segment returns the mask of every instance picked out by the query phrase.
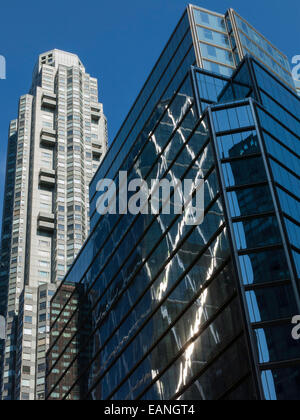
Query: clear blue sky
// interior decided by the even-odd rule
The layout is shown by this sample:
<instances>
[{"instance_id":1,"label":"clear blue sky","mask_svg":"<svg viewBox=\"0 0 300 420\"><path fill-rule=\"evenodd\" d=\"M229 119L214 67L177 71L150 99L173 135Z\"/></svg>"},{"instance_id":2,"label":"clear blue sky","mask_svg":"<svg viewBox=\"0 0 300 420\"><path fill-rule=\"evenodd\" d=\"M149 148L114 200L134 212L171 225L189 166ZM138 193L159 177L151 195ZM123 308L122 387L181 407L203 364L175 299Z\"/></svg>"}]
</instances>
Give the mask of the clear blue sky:
<instances>
[{"instance_id":1,"label":"clear blue sky","mask_svg":"<svg viewBox=\"0 0 300 420\"><path fill-rule=\"evenodd\" d=\"M0 12L0 55L5 55L7 62L7 80L0 80L0 175L2 181L0 185L0 224L2 216L3 187L5 171L5 161L8 125L10 120L16 117L19 96L28 92L30 86L32 70L39 53L55 48L70 51L79 55L89 73L100 80L100 99L103 103L109 126L109 136L111 141L119 128L156 60L188 3L184 0L115 0L110 2L102 0L53 0L46 2L35 0L20 1L13 0L2 2ZM300 52L299 22L300 18L300 0L194 0L194 4L223 13L230 7L234 8L259 30L290 58Z\"/></svg>"}]
</instances>

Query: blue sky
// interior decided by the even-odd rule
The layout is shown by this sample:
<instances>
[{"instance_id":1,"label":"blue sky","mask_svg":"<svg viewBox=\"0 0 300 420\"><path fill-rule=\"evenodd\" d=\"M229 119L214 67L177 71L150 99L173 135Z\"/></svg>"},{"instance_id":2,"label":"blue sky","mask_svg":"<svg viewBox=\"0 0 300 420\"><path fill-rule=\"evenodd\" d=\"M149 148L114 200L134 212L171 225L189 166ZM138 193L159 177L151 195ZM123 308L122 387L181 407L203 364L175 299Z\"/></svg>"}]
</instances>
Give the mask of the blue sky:
<instances>
[{"instance_id":1,"label":"blue sky","mask_svg":"<svg viewBox=\"0 0 300 420\"><path fill-rule=\"evenodd\" d=\"M0 212L2 213L3 190L8 123L17 116L18 97L28 92L30 85L33 67L38 55L43 52L55 48L66 50L78 54L90 74L99 79L100 99L104 104L104 109L108 119L110 142L115 135L175 26L188 2L184 0L115 0L111 2L100 0L53 0L46 2L35 0L28 0L24 2L18 1L2 2L0 18L0 55L6 56L7 66L7 80L0 80L0 174L2 182L0 184ZM194 0L194 4L223 13L230 7L234 8L259 30L290 58L300 53L299 21L300 17L300 0L253 0L249 1L233 0Z\"/></svg>"}]
</instances>

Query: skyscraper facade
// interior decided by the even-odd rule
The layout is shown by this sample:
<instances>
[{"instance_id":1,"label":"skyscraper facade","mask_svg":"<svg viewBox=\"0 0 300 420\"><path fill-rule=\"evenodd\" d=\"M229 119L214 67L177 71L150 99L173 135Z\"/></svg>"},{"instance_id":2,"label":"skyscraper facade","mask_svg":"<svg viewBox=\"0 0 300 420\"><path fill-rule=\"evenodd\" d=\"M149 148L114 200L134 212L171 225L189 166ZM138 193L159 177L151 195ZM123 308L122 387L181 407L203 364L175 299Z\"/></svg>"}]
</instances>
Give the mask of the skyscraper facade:
<instances>
[{"instance_id":1,"label":"skyscraper facade","mask_svg":"<svg viewBox=\"0 0 300 420\"><path fill-rule=\"evenodd\" d=\"M34 71L30 93L20 98L18 118L10 123L2 232L0 285L1 301L1 315L5 315L7 326L7 338L1 352L2 399L43 399L45 384L45 353L49 343L49 301L89 234L89 184L106 151L107 145L107 126L102 104L98 100L98 81L88 74L78 56L58 49L40 55Z\"/></svg>"},{"instance_id":2,"label":"skyscraper facade","mask_svg":"<svg viewBox=\"0 0 300 420\"><path fill-rule=\"evenodd\" d=\"M226 75L232 74L232 70L237 66L242 58L248 54L253 56L273 73L293 89L294 85L291 75L290 66L288 59L262 35L233 9L228 10L225 15L222 15L193 6L190 6L190 18L195 41L195 51L197 58L197 63L200 67L208 70Z\"/></svg>"},{"instance_id":3,"label":"skyscraper facade","mask_svg":"<svg viewBox=\"0 0 300 420\"><path fill-rule=\"evenodd\" d=\"M177 26L90 185L91 234L51 302L51 341L47 359L46 399L165 400L239 400L273 400L300 399L300 344L292 338L291 318L300 311L300 183L300 105L286 57L233 10L222 15L189 5ZM104 215L97 211L100 201L99 182L105 178L114 180L118 190L122 188L119 172L127 171L128 181L141 178L150 188L152 179L175 181L204 179L204 219L202 224L189 225L186 214L164 213L165 200L160 200L160 214L118 212ZM170 190L169 201L175 206L175 190Z\"/></svg>"}]
</instances>

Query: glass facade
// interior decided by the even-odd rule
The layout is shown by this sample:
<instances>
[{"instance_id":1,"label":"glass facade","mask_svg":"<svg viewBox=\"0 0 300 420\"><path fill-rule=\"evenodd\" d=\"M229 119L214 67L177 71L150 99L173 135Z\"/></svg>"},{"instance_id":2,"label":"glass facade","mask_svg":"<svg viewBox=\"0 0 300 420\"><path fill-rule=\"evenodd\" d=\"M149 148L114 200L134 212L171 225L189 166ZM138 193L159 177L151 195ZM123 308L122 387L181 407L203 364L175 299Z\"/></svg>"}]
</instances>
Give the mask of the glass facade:
<instances>
[{"instance_id":1,"label":"glass facade","mask_svg":"<svg viewBox=\"0 0 300 420\"><path fill-rule=\"evenodd\" d=\"M300 346L291 337L291 319L299 310L300 251L299 240L299 121L300 103L297 95L256 59L247 57L240 63L236 71L228 73L197 67L197 50L194 46L187 11L177 27L91 184L90 193L91 234L51 303L51 343L48 355L47 399L176 400L300 399ZM205 214L203 224L188 227L183 214L163 214L164 203L160 202L160 214L115 214L99 215L96 209L98 199L97 184L103 178L114 179L119 190L119 170L128 172L128 180L139 178L149 183L151 179L167 180L203 179L205 187ZM219 15L201 10L195 12L197 31L212 42L200 44L203 59L208 44L224 47L232 29L228 22ZM221 53L217 52L218 65L231 69ZM168 198L174 204L174 190Z\"/></svg>"},{"instance_id":2,"label":"glass facade","mask_svg":"<svg viewBox=\"0 0 300 420\"><path fill-rule=\"evenodd\" d=\"M201 63L203 68L209 71L226 76L231 76L238 62L237 56L233 50L232 42L225 16L200 8L193 6L192 9L191 18L195 27L196 37L197 41L196 50L198 49Z\"/></svg>"},{"instance_id":3,"label":"glass facade","mask_svg":"<svg viewBox=\"0 0 300 420\"><path fill-rule=\"evenodd\" d=\"M294 89L294 83L291 74L290 64L287 57L282 53L244 19L233 10L229 9L224 15L195 6L191 6L191 20L196 42L195 49L198 54L198 64L200 67L215 73L230 76L243 58L248 55L251 55L264 65L292 89Z\"/></svg>"},{"instance_id":4,"label":"glass facade","mask_svg":"<svg viewBox=\"0 0 300 420\"><path fill-rule=\"evenodd\" d=\"M300 96L300 80L294 80L298 96Z\"/></svg>"},{"instance_id":5,"label":"glass facade","mask_svg":"<svg viewBox=\"0 0 300 420\"><path fill-rule=\"evenodd\" d=\"M242 56L249 54L255 57L260 62L266 66L273 73L293 89L294 85L291 73L290 65L287 57L284 55L275 47L262 35L245 20L234 11L230 9L228 18L231 19L232 27L236 29L235 36L236 39L239 44Z\"/></svg>"},{"instance_id":6,"label":"glass facade","mask_svg":"<svg viewBox=\"0 0 300 420\"><path fill-rule=\"evenodd\" d=\"M299 107L299 99L255 60L246 60L238 71L243 72L243 67L249 66L249 75L254 74L251 84L256 84L254 96L243 104L211 107L210 111L220 162L221 173L227 196L227 206L232 224L233 240L239 260L241 278L250 323L253 349L261 375L262 398L267 400L288 399L298 399L293 388L298 379L299 344L291 338L291 318L298 312L299 292L299 273L296 268L297 252L297 235L299 227L299 161L297 128ZM295 377L294 382L287 376L292 370ZM280 367L285 365L290 365L288 370ZM236 134L237 130L243 132L243 136ZM234 135L228 135L228 131L234 131Z\"/></svg>"}]
</instances>

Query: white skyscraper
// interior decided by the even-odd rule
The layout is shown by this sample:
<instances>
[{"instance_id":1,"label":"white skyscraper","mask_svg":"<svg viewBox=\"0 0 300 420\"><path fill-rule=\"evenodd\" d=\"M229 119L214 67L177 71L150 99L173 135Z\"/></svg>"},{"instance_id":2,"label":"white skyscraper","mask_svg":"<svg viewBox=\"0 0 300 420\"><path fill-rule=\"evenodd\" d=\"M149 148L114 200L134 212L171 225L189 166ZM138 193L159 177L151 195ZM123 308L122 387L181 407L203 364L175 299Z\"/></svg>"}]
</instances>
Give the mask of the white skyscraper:
<instances>
[{"instance_id":1,"label":"white skyscraper","mask_svg":"<svg viewBox=\"0 0 300 420\"><path fill-rule=\"evenodd\" d=\"M107 149L107 126L102 104L98 102L98 82L88 74L77 55L57 50L53 50L39 56L34 72L30 93L20 98L18 118L10 123L2 230L0 278L0 315L6 316L7 338L2 349L1 365L2 369L2 399L44 399L45 354L49 341L48 337L50 320L49 301L79 251L89 232L89 184Z\"/></svg>"}]
</instances>

